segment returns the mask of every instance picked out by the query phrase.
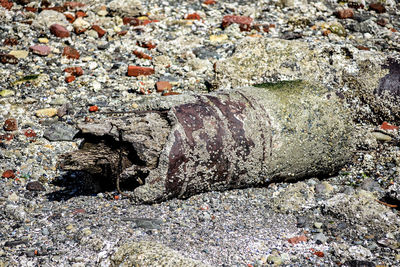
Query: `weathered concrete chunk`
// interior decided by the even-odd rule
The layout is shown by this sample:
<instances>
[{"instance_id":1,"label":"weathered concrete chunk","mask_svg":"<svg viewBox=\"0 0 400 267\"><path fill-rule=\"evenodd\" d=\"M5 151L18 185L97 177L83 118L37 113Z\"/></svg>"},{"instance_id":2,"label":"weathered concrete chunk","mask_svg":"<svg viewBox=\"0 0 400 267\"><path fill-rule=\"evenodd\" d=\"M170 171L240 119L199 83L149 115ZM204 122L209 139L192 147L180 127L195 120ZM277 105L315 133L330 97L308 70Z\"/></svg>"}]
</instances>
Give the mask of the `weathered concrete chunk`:
<instances>
[{"instance_id":1,"label":"weathered concrete chunk","mask_svg":"<svg viewBox=\"0 0 400 267\"><path fill-rule=\"evenodd\" d=\"M150 203L177 197L184 198L201 192L264 185L270 182L296 180L311 176L332 175L347 162L351 155L353 146L352 129L347 113L338 97L327 90L306 82L294 81L274 84L265 84L260 87L247 87L232 91L192 97L186 102L177 104L164 111L149 110L124 118L114 118L95 123L79 125L86 141L81 150L64 156L64 170L82 170L90 173L95 177L103 176L104 180L117 180L117 189L120 181L125 189L133 190L133 196L137 201Z\"/></svg>"}]
</instances>

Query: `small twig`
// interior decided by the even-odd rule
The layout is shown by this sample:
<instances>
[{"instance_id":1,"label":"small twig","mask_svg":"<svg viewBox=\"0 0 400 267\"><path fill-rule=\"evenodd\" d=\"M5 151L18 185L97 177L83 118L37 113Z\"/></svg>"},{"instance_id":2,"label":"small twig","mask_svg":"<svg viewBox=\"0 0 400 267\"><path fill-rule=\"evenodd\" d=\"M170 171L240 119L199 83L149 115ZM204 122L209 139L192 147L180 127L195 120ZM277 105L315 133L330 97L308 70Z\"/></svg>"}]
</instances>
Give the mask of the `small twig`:
<instances>
[{"instance_id":1,"label":"small twig","mask_svg":"<svg viewBox=\"0 0 400 267\"><path fill-rule=\"evenodd\" d=\"M393 208L397 208L398 206L399 205L389 204L384 202L376 199L377 202L388 207Z\"/></svg>"}]
</instances>

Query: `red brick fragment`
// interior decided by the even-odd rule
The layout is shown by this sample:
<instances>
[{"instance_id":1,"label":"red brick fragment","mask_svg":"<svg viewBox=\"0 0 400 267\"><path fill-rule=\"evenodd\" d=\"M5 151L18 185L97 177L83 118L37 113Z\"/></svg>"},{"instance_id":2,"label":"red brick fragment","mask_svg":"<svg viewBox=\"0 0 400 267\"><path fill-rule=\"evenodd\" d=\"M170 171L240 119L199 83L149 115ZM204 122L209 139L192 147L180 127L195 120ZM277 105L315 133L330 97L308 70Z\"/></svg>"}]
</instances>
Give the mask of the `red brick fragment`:
<instances>
[{"instance_id":1,"label":"red brick fragment","mask_svg":"<svg viewBox=\"0 0 400 267\"><path fill-rule=\"evenodd\" d=\"M15 178L15 174L13 170L7 170L3 172L2 175L3 178L11 178L11 179Z\"/></svg>"},{"instance_id":2,"label":"red brick fragment","mask_svg":"<svg viewBox=\"0 0 400 267\"><path fill-rule=\"evenodd\" d=\"M382 19L379 19L376 23L381 26L383 27L390 22L389 21L389 20L385 18L380 18Z\"/></svg>"},{"instance_id":3,"label":"red brick fragment","mask_svg":"<svg viewBox=\"0 0 400 267\"><path fill-rule=\"evenodd\" d=\"M388 123L385 120L385 123L384 121L380 127L381 129L386 130L398 130L399 128L398 126L392 125Z\"/></svg>"},{"instance_id":4,"label":"red brick fragment","mask_svg":"<svg viewBox=\"0 0 400 267\"><path fill-rule=\"evenodd\" d=\"M3 127L5 131L16 131L18 129L17 120L14 118L9 118L11 119L7 119L4 123Z\"/></svg>"},{"instance_id":5,"label":"red brick fragment","mask_svg":"<svg viewBox=\"0 0 400 267\"><path fill-rule=\"evenodd\" d=\"M52 7L43 7L42 10L51 10L58 11L56 12L62 13L66 11L66 8L61 6L56 6Z\"/></svg>"},{"instance_id":6,"label":"red brick fragment","mask_svg":"<svg viewBox=\"0 0 400 267\"><path fill-rule=\"evenodd\" d=\"M65 38L70 36L70 32L63 26L58 24L54 24L50 26L50 32L54 35L60 38Z\"/></svg>"},{"instance_id":7,"label":"red brick fragment","mask_svg":"<svg viewBox=\"0 0 400 267\"><path fill-rule=\"evenodd\" d=\"M36 137L36 134L34 130L33 129L29 129L25 131L24 135L29 138L33 138Z\"/></svg>"},{"instance_id":8,"label":"red brick fragment","mask_svg":"<svg viewBox=\"0 0 400 267\"><path fill-rule=\"evenodd\" d=\"M0 0L0 5L4 8L8 10L10 10L12 8L13 4L14 3L7 1L9 0Z\"/></svg>"},{"instance_id":9,"label":"red brick fragment","mask_svg":"<svg viewBox=\"0 0 400 267\"><path fill-rule=\"evenodd\" d=\"M29 12L35 13L39 10L37 8L33 7L24 7L25 10Z\"/></svg>"},{"instance_id":10,"label":"red brick fragment","mask_svg":"<svg viewBox=\"0 0 400 267\"><path fill-rule=\"evenodd\" d=\"M50 54L51 50L52 49L48 46L44 45L36 45L29 47L29 50L33 52L32 53L42 56L46 56Z\"/></svg>"},{"instance_id":11,"label":"red brick fragment","mask_svg":"<svg viewBox=\"0 0 400 267\"><path fill-rule=\"evenodd\" d=\"M84 3L73 1L69 2L65 2L63 6L66 8L72 9L84 7L85 5Z\"/></svg>"},{"instance_id":12,"label":"red brick fragment","mask_svg":"<svg viewBox=\"0 0 400 267\"><path fill-rule=\"evenodd\" d=\"M127 33L127 31L121 31L116 33L120 36L125 36Z\"/></svg>"},{"instance_id":13,"label":"red brick fragment","mask_svg":"<svg viewBox=\"0 0 400 267\"><path fill-rule=\"evenodd\" d=\"M62 55L67 57L69 59L79 59L80 57L80 53L75 49L71 47L67 46L63 48L63 53Z\"/></svg>"},{"instance_id":14,"label":"red brick fragment","mask_svg":"<svg viewBox=\"0 0 400 267\"><path fill-rule=\"evenodd\" d=\"M143 47L143 48L147 48L149 50L153 49L157 46L156 45L150 42L137 42L137 45Z\"/></svg>"},{"instance_id":15,"label":"red brick fragment","mask_svg":"<svg viewBox=\"0 0 400 267\"><path fill-rule=\"evenodd\" d=\"M65 13L64 15L68 21L68 22L73 23L75 20L76 19L74 15L70 13Z\"/></svg>"},{"instance_id":16,"label":"red brick fragment","mask_svg":"<svg viewBox=\"0 0 400 267\"><path fill-rule=\"evenodd\" d=\"M267 24L263 25L265 24L255 24L251 26L251 29L253 29L259 32L264 32L268 33L269 31L269 25Z\"/></svg>"},{"instance_id":17,"label":"red brick fragment","mask_svg":"<svg viewBox=\"0 0 400 267\"><path fill-rule=\"evenodd\" d=\"M343 19L352 18L354 15L353 9L349 8L344 8L346 9L341 9L336 12L336 16L340 19Z\"/></svg>"},{"instance_id":18,"label":"red brick fragment","mask_svg":"<svg viewBox=\"0 0 400 267\"><path fill-rule=\"evenodd\" d=\"M224 29L230 25L233 24L239 24L241 32L242 31L250 31L251 29L251 24L253 21L253 19L249 17L243 16L231 15L227 15L223 17L222 22L222 28Z\"/></svg>"},{"instance_id":19,"label":"red brick fragment","mask_svg":"<svg viewBox=\"0 0 400 267\"><path fill-rule=\"evenodd\" d=\"M76 79L74 75L69 75L71 76L67 76L65 79L65 82L70 83L74 81Z\"/></svg>"},{"instance_id":20,"label":"red brick fragment","mask_svg":"<svg viewBox=\"0 0 400 267\"><path fill-rule=\"evenodd\" d=\"M315 255L319 257L324 257L324 253L321 251L317 251L313 253L315 254Z\"/></svg>"},{"instance_id":21,"label":"red brick fragment","mask_svg":"<svg viewBox=\"0 0 400 267\"><path fill-rule=\"evenodd\" d=\"M199 20L201 19L200 15L196 13L191 13L193 14L188 14L185 19L188 20Z\"/></svg>"},{"instance_id":22,"label":"red brick fragment","mask_svg":"<svg viewBox=\"0 0 400 267\"><path fill-rule=\"evenodd\" d=\"M145 76L154 74L154 72L155 72L153 68L148 67L132 66L128 66L127 76L133 76L135 77L144 75Z\"/></svg>"},{"instance_id":23,"label":"red brick fragment","mask_svg":"<svg viewBox=\"0 0 400 267\"><path fill-rule=\"evenodd\" d=\"M89 112L95 112L99 110L98 106L94 105L89 107Z\"/></svg>"},{"instance_id":24,"label":"red brick fragment","mask_svg":"<svg viewBox=\"0 0 400 267\"><path fill-rule=\"evenodd\" d=\"M152 57L142 52L135 50L134 49L133 53L136 57L144 59L152 60Z\"/></svg>"},{"instance_id":25,"label":"red brick fragment","mask_svg":"<svg viewBox=\"0 0 400 267\"><path fill-rule=\"evenodd\" d=\"M289 243L294 245L300 242L307 242L307 237L303 235L301 236L299 236L288 239L288 241Z\"/></svg>"},{"instance_id":26,"label":"red brick fragment","mask_svg":"<svg viewBox=\"0 0 400 267\"><path fill-rule=\"evenodd\" d=\"M3 43L4 45L9 46L13 46L18 45L18 40L14 38L6 38Z\"/></svg>"},{"instance_id":27,"label":"red brick fragment","mask_svg":"<svg viewBox=\"0 0 400 267\"><path fill-rule=\"evenodd\" d=\"M390 31L392 32L396 32L398 31L394 28L391 28Z\"/></svg>"},{"instance_id":28,"label":"red brick fragment","mask_svg":"<svg viewBox=\"0 0 400 267\"><path fill-rule=\"evenodd\" d=\"M93 25L92 28L94 30L97 32L99 38L103 37L105 35L106 31L99 26L97 25Z\"/></svg>"},{"instance_id":29,"label":"red brick fragment","mask_svg":"<svg viewBox=\"0 0 400 267\"><path fill-rule=\"evenodd\" d=\"M211 5L216 4L216 1L214 0L206 0L202 3L206 5Z\"/></svg>"},{"instance_id":30,"label":"red brick fragment","mask_svg":"<svg viewBox=\"0 0 400 267\"><path fill-rule=\"evenodd\" d=\"M367 51L371 49L365 46L359 45L355 47L360 50L366 50Z\"/></svg>"},{"instance_id":31,"label":"red brick fragment","mask_svg":"<svg viewBox=\"0 0 400 267\"><path fill-rule=\"evenodd\" d=\"M383 5L383 4L376 2L378 3L371 3L369 6L369 10L372 10L378 13L382 13L386 12L386 10L384 6Z\"/></svg>"},{"instance_id":32,"label":"red brick fragment","mask_svg":"<svg viewBox=\"0 0 400 267\"><path fill-rule=\"evenodd\" d=\"M171 86L170 82L166 81L158 81L156 84L156 91L159 92L164 92L165 90L170 91L172 88L172 84Z\"/></svg>"},{"instance_id":33,"label":"red brick fragment","mask_svg":"<svg viewBox=\"0 0 400 267\"><path fill-rule=\"evenodd\" d=\"M81 208L76 208L78 209L75 209L71 212L73 215L81 213L86 213L86 210Z\"/></svg>"},{"instance_id":34,"label":"red brick fragment","mask_svg":"<svg viewBox=\"0 0 400 267\"><path fill-rule=\"evenodd\" d=\"M76 18L83 17L87 17L88 15L83 11L80 10L75 13Z\"/></svg>"},{"instance_id":35,"label":"red brick fragment","mask_svg":"<svg viewBox=\"0 0 400 267\"><path fill-rule=\"evenodd\" d=\"M2 140L11 141L14 137L14 135L10 133L5 133L7 134L0 135L0 144Z\"/></svg>"},{"instance_id":36,"label":"red brick fragment","mask_svg":"<svg viewBox=\"0 0 400 267\"><path fill-rule=\"evenodd\" d=\"M140 25L140 23L139 19L132 17L124 17L123 20L123 24L126 25L136 26Z\"/></svg>"},{"instance_id":37,"label":"red brick fragment","mask_svg":"<svg viewBox=\"0 0 400 267\"><path fill-rule=\"evenodd\" d=\"M148 24L153 23L159 22L159 20L142 20L139 22L141 23L139 24L144 26Z\"/></svg>"},{"instance_id":38,"label":"red brick fragment","mask_svg":"<svg viewBox=\"0 0 400 267\"><path fill-rule=\"evenodd\" d=\"M179 95L182 93L170 91L164 91L162 94L162 96L178 95Z\"/></svg>"},{"instance_id":39,"label":"red brick fragment","mask_svg":"<svg viewBox=\"0 0 400 267\"><path fill-rule=\"evenodd\" d=\"M64 68L64 72L70 73L71 74L77 77L81 76L82 74L83 76L83 69L80 67L70 67L65 69Z\"/></svg>"},{"instance_id":40,"label":"red brick fragment","mask_svg":"<svg viewBox=\"0 0 400 267\"><path fill-rule=\"evenodd\" d=\"M0 54L0 62L4 64L16 64L18 63L18 59L13 55L5 54Z\"/></svg>"}]
</instances>

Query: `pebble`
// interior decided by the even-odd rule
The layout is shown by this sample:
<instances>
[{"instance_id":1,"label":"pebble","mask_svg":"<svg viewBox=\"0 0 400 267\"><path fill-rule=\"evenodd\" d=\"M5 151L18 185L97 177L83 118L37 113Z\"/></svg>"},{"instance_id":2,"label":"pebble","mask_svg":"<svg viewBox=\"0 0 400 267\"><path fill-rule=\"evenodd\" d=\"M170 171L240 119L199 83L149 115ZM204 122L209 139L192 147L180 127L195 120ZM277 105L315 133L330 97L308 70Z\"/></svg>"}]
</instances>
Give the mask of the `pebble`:
<instances>
[{"instance_id":1,"label":"pebble","mask_svg":"<svg viewBox=\"0 0 400 267\"><path fill-rule=\"evenodd\" d=\"M63 26L59 24L55 23L50 26L50 32L57 37L62 38L66 38L70 36L70 32Z\"/></svg>"},{"instance_id":2,"label":"pebble","mask_svg":"<svg viewBox=\"0 0 400 267\"><path fill-rule=\"evenodd\" d=\"M29 51L23 50L13 50L9 52L9 54L14 56L19 59L23 59L27 57L28 57L29 53Z\"/></svg>"},{"instance_id":3,"label":"pebble","mask_svg":"<svg viewBox=\"0 0 400 267\"><path fill-rule=\"evenodd\" d=\"M31 181L33 182L28 182L26 185L26 189L29 191L44 191L46 190L44 186L38 181Z\"/></svg>"},{"instance_id":4,"label":"pebble","mask_svg":"<svg viewBox=\"0 0 400 267\"><path fill-rule=\"evenodd\" d=\"M33 52L33 53L38 55L45 56L49 55L51 51L51 48L49 46L43 45L36 45L29 47L29 50Z\"/></svg>"},{"instance_id":5,"label":"pebble","mask_svg":"<svg viewBox=\"0 0 400 267\"><path fill-rule=\"evenodd\" d=\"M43 108L45 109L40 109L35 111L35 115L38 117L44 118L45 117L55 117L53 116L57 115L57 109L55 108Z\"/></svg>"},{"instance_id":6,"label":"pebble","mask_svg":"<svg viewBox=\"0 0 400 267\"><path fill-rule=\"evenodd\" d=\"M392 138L388 135L384 134L380 132L372 132L372 134L375 138L375 139L379 141L388 142L392 140Z\"/></svg>"},{"instance_id":7,"label":"pebble","mask_svg":"<svg viewBox=\"0 0 400 267\"><path fill-rule=\"evenodd\" d=\"M328 238L322 233L319 233L313 236L313 240L316 240L314 241L319 242L323 244L327 242Z\"/></svg>"},{"instance_id":8,"label":"pebble","mask_svg":"<svg viewBox=\"0 0 400 267\"><path fill-rule=\"evenodd\" d=\"M18 128L18 124L16 119L12 118L8 119L4 122L4 123L3 127L5 131L16 131Z\"/></svg>"}]
</instances>

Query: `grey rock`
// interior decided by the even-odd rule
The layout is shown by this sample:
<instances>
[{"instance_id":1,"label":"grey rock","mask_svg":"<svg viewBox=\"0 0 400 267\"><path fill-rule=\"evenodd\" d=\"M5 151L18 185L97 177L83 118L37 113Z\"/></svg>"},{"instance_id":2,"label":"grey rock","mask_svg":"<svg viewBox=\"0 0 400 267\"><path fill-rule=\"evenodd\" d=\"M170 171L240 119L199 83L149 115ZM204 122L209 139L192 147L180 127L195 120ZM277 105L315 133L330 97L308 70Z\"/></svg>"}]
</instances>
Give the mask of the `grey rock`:
<instances>
[{"instance_id":1,"label":"grey rock","mask_svg":"<svg viewBox=\"0 0 400 267\"><path fill-rule=\"evenodd\" d=\"M319 234L313 235L313 240L316 240L314 241L319 242L323 244L326 243L326 242L328 238L322 233L317 233Z\"/></svg>"},{"instance_id":2,"label":"grey rock","mask_svg":"<svg viewBox=\"0 0 400 267\"><path fill-rule=\"evenodd\" d=\"M73 140L75 135L80 131L76 129L76 128L67 124L60 122L58 122L51 125L51 126L46 129L43 136L47 139L51 141L71 141Z\"/></svg>"},{"instance_id":3,"label":"grey rock","mask_svg":"<svg viewBox=\"0 0 400 267\"><path fill-rule=\"evenodd\" d=\"M66 18L62 13L52 10L42 10L36 18L32 23L32 26L42 28L48 29L52 24L59 24L65 27L69 25L69 23Z\"/></svg>"}]
</instances>

